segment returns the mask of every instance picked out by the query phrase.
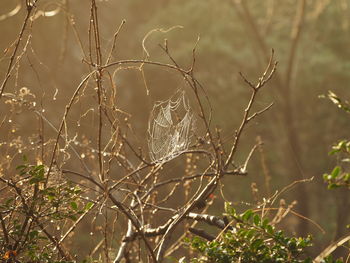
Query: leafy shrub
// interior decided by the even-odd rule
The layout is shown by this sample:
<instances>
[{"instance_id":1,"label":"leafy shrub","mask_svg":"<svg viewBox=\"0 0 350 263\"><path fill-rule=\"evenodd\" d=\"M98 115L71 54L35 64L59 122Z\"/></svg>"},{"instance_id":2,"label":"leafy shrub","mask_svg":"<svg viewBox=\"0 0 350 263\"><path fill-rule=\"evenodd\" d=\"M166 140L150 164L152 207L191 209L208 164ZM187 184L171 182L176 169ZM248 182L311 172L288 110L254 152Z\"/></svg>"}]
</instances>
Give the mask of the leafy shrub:
<instances>
[{"instance_id":1,"label":"leafy shrub","mask_svg":"<svg viewBox=\"0 0 350 263\"><path fill-rule=\"evenodd\" d=\"M226 203L225 216L230 222L225 229L215 240L208 242L195 236L188 244L203 255L203 257L192 259L191 262L221 262L219 263L240 262L244 263L253 262L260 262L264 263L273 262L289 262L293 263L306 262L312 262L311 258L305 256L305 249L311 245L311 236L305 238L299 237L288 237L282 230L278 230L270 223L268 218L263 218L257 213L252 210L248 210L241 214L238 214L233 207Z\"/></svg>"},{"instance_id":2,"label":"leafy shrub","mask_svg":"<svg viewBox=\"0 0 350 263\"><path fill-rule=\"evenodd\" d=\"M61 178L57 172L52 174L50 179L46 175L47 168L43 165L32 165L28 163L26 158L23 158L24 164L17 167L18 174L11 179L7 180L2 177L0 178L2 182L7 184L7 196L2 202L0 206L2 233L4 234L0 238L0 247L2 252L2 259L8 262L22 262L19 260L25 260L25 262L38 262L57 263L74 262L67 260L69 258L59 239L52 234L59 230L65 220L76 221L78 216L91 208L92 203L87 203L81 207L80 197L82 190L77 186L68 181Z\"/></svg>"}]
</instances>

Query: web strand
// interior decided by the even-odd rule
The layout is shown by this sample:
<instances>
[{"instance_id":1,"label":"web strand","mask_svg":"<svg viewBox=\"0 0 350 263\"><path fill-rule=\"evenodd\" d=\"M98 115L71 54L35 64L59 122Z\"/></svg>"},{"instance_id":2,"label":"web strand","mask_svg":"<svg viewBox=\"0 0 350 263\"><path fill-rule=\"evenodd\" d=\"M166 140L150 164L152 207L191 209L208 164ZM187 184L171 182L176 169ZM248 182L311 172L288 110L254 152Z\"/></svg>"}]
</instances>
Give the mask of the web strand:
<instances>
[{"instance_id":1,"label":"web strand","mask_svg":"<svg viewBox=\"0 0 350 263\"><path fill-rule=\"evenodd\" d=\"M191 134L191 130L193 115L184 94L186 93L182 92L181 93L168 100L155 103L149 120L148 131L148 142L151 161L157 163L163 163L176 157L188 149L190 142Z\"/></svg>"}]
</instances>

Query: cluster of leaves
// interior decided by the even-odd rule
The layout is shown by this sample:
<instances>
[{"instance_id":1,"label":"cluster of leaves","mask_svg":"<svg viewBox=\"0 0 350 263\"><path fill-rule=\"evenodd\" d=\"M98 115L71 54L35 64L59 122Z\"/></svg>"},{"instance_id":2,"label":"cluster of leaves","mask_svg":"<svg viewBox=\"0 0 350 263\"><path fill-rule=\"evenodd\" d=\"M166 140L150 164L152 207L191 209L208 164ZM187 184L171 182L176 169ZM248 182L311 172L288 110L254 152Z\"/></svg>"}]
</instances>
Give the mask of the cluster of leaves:
<instances>
[{"instance_id":1,"label":"cluster of leaves","mask_svg":"<svg viewBox=\"0 0 350 263\"><path fill-rule=\"evenodd\" d=\"M17 167L17 169L21 176L28 176L28 181L29 185L35 185L39 187L35 197L36 205L41 206L46 206L46 212L41 216L48 216L52 219L56 220L68 218L75 221L79 215L90 209L93 204L89 201L84 207L79 207L78 203L82 192L81 188L69 181L57 179L51 180L55 183L50 183L45 176L45 165L36 165L24 164Z\"/></svg>"},{"instance_id":2,"label":"cluster of leaves","mask_svg":"<svg viewBox=\"0 0 350 263\"><path fill-rule=\"evenodd\" d=\"M326 183L327 182L329 190L330 189L332 189L340 187L346 187L350 188L350 173L344 171L342 167L340 166L336 166L332 171L331 173L324 173L323 177ZM344 140L342 140L332 147L332 151L329 153L332 155L336 154L340 156L340 155L344 154L348 157L340 159L342 163L346 163L350 162L350 141Z\"/></svg>"},{"instance_id":3,"label":"cluster of leaves","mask_svg":"<svg viewBox=\"0 0 350 263\"><path fill-rule=\"evenodd\" d=\"M332 155L336 155L340 160L342 165L339 165L334 168L331 173L324 173L323 177L328 186L329 189L332 189L340 187L345 187L350 188L350 173L346 172L345 164L350 163L350 141L345 139L338 142L337 144L333 145L332 150L329 154ZM332 102L339 108L348 113L350 113L350 105L348 101L344 101L340 98L334 93L329 91L326 97Z\"/></svg>"},{"instance_id":4,"label":"cluster of leaves","mask_svg":"<svg viewBox=\"0 0 350 263\"><path fill-rule=\"evenodd\" d=\"M326 173L323 176L324 180L327 182L329 190L330 189L332 189L340 187L346 187L350 188L350 173L344 172L340 166L336 166L332 171L330 174Z\"/></svg>"},{"instance_id":5,"label":"cluster of leaves","mask_svg":"<svg viewBox=\"0 0 350 263\"><path fill-rule=\"evenodd\" d=\"M303 263L312 262L310 258L305 257L304 253L306 248L311 246L311 236L305 238L297 237L287 237L282 230L277 230L270 223L268 218L263 218L258 214L252 210L248 210L241 214L237 214L234 208L226 203L226 217L231 221L226 230L221 233L215 240L209 242L195 236L190 242L190 246L202 254L202 258L195 258L190 262L220 262L224 263L235 262L263 262L289 262L294 263L305 262Z\"/></svg>"},{"instance_id":6,"label":"cluster of leaves","mask_svg":"<svg viewBox=\"0 0 350 263\"><path fill-rule=\"evenodd\" d=\"M59 179L58 171L52 174L53 178L47 178L46 174L47 168L43 165L30 165L24 157L24 164L17 167L19 175L7 181L10 190L7 197L0 206L2 232L5 234L0 238L1 258L7 262L16 262L21 259L30 260L30 262L65 263L70 261L62 259L62 256L58 256L58 241L55 235L59 234L62 220L75 221L79 215L90 209L93 204L89 202L84 204L80 201L82 192L80 188L68 181Z\"/></svg>"}]
</instances>

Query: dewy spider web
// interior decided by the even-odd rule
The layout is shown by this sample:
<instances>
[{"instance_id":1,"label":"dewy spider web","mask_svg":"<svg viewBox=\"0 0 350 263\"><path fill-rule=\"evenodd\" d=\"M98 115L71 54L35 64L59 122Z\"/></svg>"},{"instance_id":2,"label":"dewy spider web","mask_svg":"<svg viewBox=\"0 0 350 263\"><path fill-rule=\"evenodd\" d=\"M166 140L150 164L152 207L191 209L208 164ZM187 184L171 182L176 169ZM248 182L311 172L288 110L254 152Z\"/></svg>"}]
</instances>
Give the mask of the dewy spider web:
<instances>
[{"instance_id":1,"label":"dewy spider web","mask_svg":"<svg viewBox=\"0 0 350 263\"><path fill-rule=\"evenodd\" d=\"M148 124L148 142L151 161L157 163L163 163L176 157L188 149L190 143L191 133L191 128L193 115L184 94L186 93L182 92L175 95L174 98L164 101L155 103Z\"/></svg>"}]
</instances>

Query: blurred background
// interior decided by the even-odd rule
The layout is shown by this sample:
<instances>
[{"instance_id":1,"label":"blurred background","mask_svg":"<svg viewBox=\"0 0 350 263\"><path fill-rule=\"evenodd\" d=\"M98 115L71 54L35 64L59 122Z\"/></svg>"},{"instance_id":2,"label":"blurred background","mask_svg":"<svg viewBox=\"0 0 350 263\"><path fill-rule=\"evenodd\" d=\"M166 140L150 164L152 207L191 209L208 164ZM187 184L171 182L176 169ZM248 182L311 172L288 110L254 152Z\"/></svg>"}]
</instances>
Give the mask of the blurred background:
<instances>
[{"instance_id":1,"label":"blurred background","mask_svg":"<svg viewBox=\"0 0 350 263\"><path fill-rule=\"evenodd\" d=\"M116 31L125 18L125 23L119 33L111 61L126 59L145 59L147 50L151 61L171 63L159 46L167 39L169 48L173 56L183 68L189 68L192 60L192 49L196 46L196 57L195 74L205 88L213 109L212 126L220 128L223 141L229 144L240 122L250 94L249 88L239 75L239 71L254 83L264 70L273 48L278 65L276 74L257 99L255 111L273 102L273 108L250 123L244 134L236 162L243 162L252 147L259 141L264 142L248 164L248 177L226 177L223 182L225 198L240 207L247 208L297 180L313 178L310 182L297 184L282 196L288 204L298 201L293 210L319 224L326 231L325 235L308 220L291 215L284 221L284 227L292 233L303 235L308 232L314 235L314 241L321 249L347 231L345 226L349 221L349 194L341 190L329 191L323 181L322 174L331 170L338 161L328 156L332 144L348 135L350 124L348 116L319 96L331 90L343 98L349 98L348 87L350 80L350 0L248 0L203 1L197 0L166 0L136 1L104 0L98 2L99 21L103 56L107 58ZM28 88L37 107L54 126L58 127L67 103L80 81L89 71L89 66L82 60L88 52L88 31L90 6L82 1L58 0L38 0L37 7L44 12L36 16L31 25L25 32L21 48L27 50L7 85L5 93L18 94L23 87ZM179 88L191 93L179 73L170 70L146 65L142 70L119 70L113 77L117 92L115 99L119 109L129 113L128 118L133 127L133 138L147 150L146 134L149 115L155 101L168 99ZM0 103L0 116L3 123L0 129L2 168L16 161L15 155L20 147L3 143L19 140L22 145L38 142L38 120L36 115L24 109L18 111L3 99ZM21 28L26 11L22 1L0 0L0 48L2 55L0 62L1 79L5 74L14 43ZM95 94L92 90L86 89L84 98L77 102L69 117L72 137L78 130L82 140L94 136L96 120L91 112L98 109L90 106ZM210 212L219 215L224 207L219 193ZM182 172L182 163L169 164L169 178ZM47 138L54 137L55 132L48 127L45 131ZM52 16L44 16L48 11L54 11Z\"/></svg>"}]
</instances>

